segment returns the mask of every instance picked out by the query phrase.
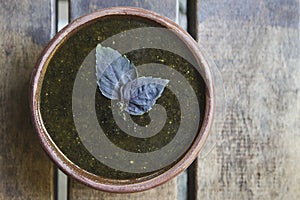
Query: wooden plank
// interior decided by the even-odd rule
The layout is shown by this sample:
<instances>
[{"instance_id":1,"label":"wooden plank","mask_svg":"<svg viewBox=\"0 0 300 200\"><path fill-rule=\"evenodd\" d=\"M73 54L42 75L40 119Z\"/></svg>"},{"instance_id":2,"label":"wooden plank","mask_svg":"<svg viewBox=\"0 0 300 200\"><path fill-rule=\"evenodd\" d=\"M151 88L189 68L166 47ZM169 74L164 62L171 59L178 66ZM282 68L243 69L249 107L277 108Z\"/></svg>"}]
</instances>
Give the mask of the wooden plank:
<instances>
[{"instance_id":1,"label":"wooden plank","mask_svg":"<svg viewBox=\"0 0 300 200\"><path fill-rule=\"evenodd\" d=\"M128 199L132 200L137 199L141 200L144 199L155 199L172 200L177 199L177 183L176 178L163 185L157 188L149 190L144 192L133 194L113 194L99 191L89 188L85 186L73 179L70 179L69 184L69 198L72 199L114 199ZM169 0L157 2L156 0L145 0L139 1L133 0L103 1L86 1L83 0L79 1L70 1L70 13L71 21L78 17L87 13L103 8L117 6L130 6L139 7L151 10L161 14L175 20L177 16L177 3L173 0Z\"/></svg>"},{"instance_id":2,"label":"wooden plank","mask_svg":"<svg viewBox=\"0 0 300 200\"><path fill-rule=\"evenodd\" d=\"M159 2L155 0L123 0L101 1L93 0L89 1L85 1L81 0L75 1L70 0L70 19L73 20L78 17L97 10L109 7L123 6L127 6L138 7L150 10L163 15L173 20L177 20L177 0L169 0L159 1Z\"/></svg>"},{"instance_id":3,"label":"wooden plank","mask_svg":"<svg viewBox=\"0 0 300 200\"><path fill-rule=\"evenodd\" d=\"M88 188L88 187L72 179L71 178L70 185L69 199L87 199L91 200L95 199L112 200L145 200L154 199L169 200L173 200L177 199L177 188L176 179L170 181L165 184L153 189L143 192L127 194L123 194L109 193L103 192Z\"/></svg>"},{"instance_id":4,"label":"wooden plank","mask_svg":"<svg viewBox=\"0 0 300 200\"><path fill-rule=\"evenodd\" d=\"M54 22L52 15L54 3L52 1L40 0L8 1L0 0L0 39L0 107L0 199L53 199L53 166L44 152L32 127L31 123L29 107L28 94L29 82L32 70L39 54L44 46L50 39L55 30L50 28Z\"/></svg>"},{"instance_id":5,"label":"wooden plank","mask_svg":"<svg viewBox=\"0 0 300 200\"><path fill-rule=\"evenodd\" d=\"M207 1L199 0L198 6L199 30L199 42L209 54L216 64L222 76L227 97L227 110L224 124L220 113L216 113L217 117L214 128L206 146L198 160L197 177L198 181L196 194L198 199L286 199L295 200L300 199L300 173L298 169L300 162L300 114L300 83L299 79L300 73L299 42L299 0L285 0L256 0L252 1L242 0L213 0ZM224 103L224 99L221 99L220 103Z\"/></svg>"}]
</instances>

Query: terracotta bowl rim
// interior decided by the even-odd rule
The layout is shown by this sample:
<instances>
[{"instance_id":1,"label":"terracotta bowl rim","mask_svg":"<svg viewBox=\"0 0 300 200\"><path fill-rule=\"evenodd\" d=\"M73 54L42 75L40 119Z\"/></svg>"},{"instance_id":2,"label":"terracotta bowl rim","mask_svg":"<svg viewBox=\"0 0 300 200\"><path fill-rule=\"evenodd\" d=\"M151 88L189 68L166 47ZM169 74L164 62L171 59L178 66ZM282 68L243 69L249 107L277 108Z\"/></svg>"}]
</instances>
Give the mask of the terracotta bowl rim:
<instances>
[{"instance_id":1,"label":"terracotta bowl rim","mask_svg":"<svg viewBox=\"0 0 300 200\"><path fill-rule=\"evenodd\" d=\"M42 146L49 156L56 164L60 169L70 176L87 185L96 189L109 192L125 193L143 191L155 187L164 183L173 178L186 169L196 158L205 143L212 125L215 109L215 93L211 71L207 61L199 49L198 45L188 33L173 21L167 18L150 11L139 8L129 7L113 7L100 10L83 16L77 19L72 22L59 32L55 36L49 43L43 51L32 73L30 88L30 107L32 120ZM80 168L65 156L56 145L47 132L42 119L40 111L40 92L42 87L43 77L46 71L47 65L50 59L60 44L64 42L65 38L70 34L86 24L103 17L114 16L128 16L133 16L146 18L160 24L164 27L173 30L189 47L203 67L205 77L201 74L206 83L206 99L205 114L201 129L189 149L183 157L169 169L160 174L156 175L145 180L140 177L141 182L133 182L129 180L117 180L104 178L90 173Z\"/></svg>"}]
</instances>

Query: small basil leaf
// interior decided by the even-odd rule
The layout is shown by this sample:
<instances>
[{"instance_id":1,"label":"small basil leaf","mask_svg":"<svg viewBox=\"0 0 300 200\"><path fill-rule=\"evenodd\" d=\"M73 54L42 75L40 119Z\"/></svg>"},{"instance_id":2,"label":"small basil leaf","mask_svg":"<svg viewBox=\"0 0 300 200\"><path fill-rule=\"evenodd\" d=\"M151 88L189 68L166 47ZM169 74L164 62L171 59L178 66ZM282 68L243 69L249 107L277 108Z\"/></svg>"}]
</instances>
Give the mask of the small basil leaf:
<instances>
[{"instance_id":1,"label":"small basil leaf","mask_svg":"<svg viewBox=\"0 0 300 200\"><path fill-rule=\"evenodd\" d=\"M96 48L96 69L97 83L101 92L105 96L110 99L115 99L113 100L119 99L119 95L120 87L130 81L136 78L137 74L136 69L125 56L123 56L117 51L109 47L104 47L98 44Z\"/></svg>"},{"instance_id":2,"label":"small basil leaf","mask_svg":"<svg viewBox=\"0 0 300 200\"><path fill-rule=\"evenodd\" d=\"M152 106L156 103L156 101L161 95L169 80L157 78L147 77L141 77L129 82L122 87L121 90L121 95L122 99L125 103L126 107L125 109L129 114L134 115L141 115L150 110L151 110Z\"/></svg>"}]
</instances>

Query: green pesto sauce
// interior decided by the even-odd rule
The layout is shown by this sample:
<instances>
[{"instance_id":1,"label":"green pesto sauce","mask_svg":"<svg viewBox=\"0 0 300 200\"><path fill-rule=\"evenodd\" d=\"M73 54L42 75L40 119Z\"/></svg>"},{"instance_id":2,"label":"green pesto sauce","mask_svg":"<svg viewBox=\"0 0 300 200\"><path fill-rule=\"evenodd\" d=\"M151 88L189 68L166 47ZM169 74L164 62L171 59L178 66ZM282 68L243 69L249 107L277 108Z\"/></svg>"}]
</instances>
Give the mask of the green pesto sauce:
<instances>
[{"instance_id":1,"label":"green pesto sauce","mask_svg":"<svg viewBox=\"0 0 300 200\"><path fill-rule=\"evenodd\" d=\"M104 18L91 23L78 30L73 34L59 47L50 61L44 77L41 94L41 112L45 127L53 140L63 153L76 165L89 172L107 178L122 179L139 178L154 173L161 173L171 166L169 166L156 172L148 173L130 173L114 170L100 162L89 153L80 140L74 124L72 110L72 91L77 72L81 64L85 58L96 46L100 42L113 35L133 28L159 26L151 21L134 18L115 17L113 18ZM128 151L141 153L154 151L160 149L171 141L175 136L180 124L180 116L181 116L179 103L172 91L166 88L161 97L158 99L157 104L161 104L166 110L167 114L167 120L162 130L157 134L149 138L136 138L125 133L118 128L112 116L110 100L104 97L98 89L95 94L96 101L95 106L98 120L102 128L109 140L119 147ZM205 85L202 78L194 66L179 56L167 51L155 49L139 49L126 54L127 58L137 66L146 63L160 63L172 67L184 76L188 81L197 95L201 113L200 114L199 129L203 120L205 104ZM131 116L134 122L142 126L146 126L151 122L148 113L141 116Z\"/></svg>"}]
</instances>

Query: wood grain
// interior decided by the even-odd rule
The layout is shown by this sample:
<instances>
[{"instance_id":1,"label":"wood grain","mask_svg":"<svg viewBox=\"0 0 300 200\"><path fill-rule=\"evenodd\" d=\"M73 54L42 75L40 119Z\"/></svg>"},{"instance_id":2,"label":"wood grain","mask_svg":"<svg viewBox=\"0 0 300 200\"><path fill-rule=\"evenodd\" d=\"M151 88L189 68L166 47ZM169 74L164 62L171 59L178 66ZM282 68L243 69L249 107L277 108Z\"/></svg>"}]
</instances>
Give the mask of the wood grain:
<instances>
[{"instance_id":1,"label":"wood grain","mask_svg":"<svg viewBox=\"0 0 300 200\"><path fill-rule=\"evenodd\" d=\"M99 191L89 188L85 186L73 179L70 179L69 184L69 199L104 199L108 200L112 199L117 200L117 199L144 200L154 199L167 200L172 200L177 199L177 183L176 178L163 185L157 188L153 189L143 192L132 194L113 194ZM135 0L101 1L94 1L96 0L88 1L81 0L79 1L70 1L70 11L71 21L80 16L99 9L108 7L119 6L130 6L139 7L157 12L174 20L176 20L177 14L177 10L176 1L172 0L161 1L151 0L145 0L139 1Z\"/></svg>"},{"instance_id":2,"label":"wood grain","mask_svg":"<svg viewBox=\"0 0 300 200\"><path fill-rule=\"evenodd\" d=\"M0 99L0 199L53 199L53 167L45 153L44 153L31 124L28 97L29 82L32 70L39 54L44 46L50 39L52 33L51 29L52 21L51 14L53 4L52 1L40 0L8 1L0 0L0 39Z\"/></svg>"},{"instance_id":3,"label":"wood grain","mask_svg":"<svg viewBox=\"0 0 300 200\"><path fill-rule=\"evenodd\" d=\"M173 200L177 199L177 183L176 179L174 179L170 181L163 185L156 187L158 188L148 190L144 192L135 193L127 194L119 194L103 192L92 189L80 183L71 178L69 188L70 188L69 193L69 199L96 200L96 199L111 200L150 200L154 199L165 200Z\"/></svg>"},{"instance_id":4,"label":"wood grain","mask_svg":"<svg viewBox=\"0 0 300 200\"><path fill-rule=\"evenodd\" d=\"M88 13L101 9L110 7L123 6L139 7L159 13L173 20L177 20L177 17L178 13L176 9L177 9L177 0L166 0L162 1L152 0L119 0L101 1L93 0L87 1L81 0L73 1L71 0L70 5L70 19L72 20Z\"/></svg>"},{"instance_id":5,"label":"wood grain","mask_svg":"<svg viewBox=\"0 0 300 200\"><path fill-rule=\"evenodd\" d=\"M299 13L299 1L295 0L286 1L282 0L256 0L252 1L242 0L199 0L198 6L199 30L199 42L209 54L216 64L222 76L227 97L227 110L224 118L217 115L214 128L206 146L198 160L197 177L198 181L197 192L197 199L256 199L284 199L295 200L300 199L300 173L298 169L300 165L300 91L300 69Z\"/></svg>"}]
</instances>

